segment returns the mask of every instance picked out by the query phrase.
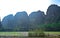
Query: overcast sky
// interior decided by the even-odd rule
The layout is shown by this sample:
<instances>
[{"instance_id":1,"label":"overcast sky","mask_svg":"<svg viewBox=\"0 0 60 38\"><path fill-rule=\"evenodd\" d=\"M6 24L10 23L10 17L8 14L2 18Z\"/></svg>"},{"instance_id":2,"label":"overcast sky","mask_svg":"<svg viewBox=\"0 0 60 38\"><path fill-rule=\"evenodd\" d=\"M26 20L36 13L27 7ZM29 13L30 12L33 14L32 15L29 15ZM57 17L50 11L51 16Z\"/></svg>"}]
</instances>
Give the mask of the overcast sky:
<instances>
[{"instance_id":1,"label":"overcast sky","mask_svg":"<svg viewBox=\"0 0 60 38\"><path fill-rule=\"evenodd\" d=\"M29 14L28 15L33 11L41 10L42 11L46 12L47 9L49 5L54 4L60 5L59 1L60 3L60 0L0 0L0 16L2 20L3 18L3 17L8 15L11 14L15 15L16 13L21 11L25 11Z\"/></svg>"}]
</instances>

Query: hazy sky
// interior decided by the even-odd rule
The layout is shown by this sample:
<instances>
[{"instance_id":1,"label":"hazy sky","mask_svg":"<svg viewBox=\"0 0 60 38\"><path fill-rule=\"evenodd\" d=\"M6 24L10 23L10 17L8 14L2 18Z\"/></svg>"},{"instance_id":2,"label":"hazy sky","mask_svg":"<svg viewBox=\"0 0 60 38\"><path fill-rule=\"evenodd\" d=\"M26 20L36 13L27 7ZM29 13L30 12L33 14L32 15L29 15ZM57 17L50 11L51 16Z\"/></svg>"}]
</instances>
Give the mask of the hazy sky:
<instances>
[{"instance_id":1,"label":"hazy sky","mask_svg":"<svg viewBox=\"0 0 60 38\"><path fill-rule=\"evenodd\" d=\"M5 16L10 15L8 14L13 14L14 16L17 12L21 11L25 11L29 14L33 11L41 10L42 11L46 12L47 9L49 5L53 4L57 4L60 5L59 1L60 3L60 0L0 0L0 15L1 19Z\"/></svg>"}]
</instances>

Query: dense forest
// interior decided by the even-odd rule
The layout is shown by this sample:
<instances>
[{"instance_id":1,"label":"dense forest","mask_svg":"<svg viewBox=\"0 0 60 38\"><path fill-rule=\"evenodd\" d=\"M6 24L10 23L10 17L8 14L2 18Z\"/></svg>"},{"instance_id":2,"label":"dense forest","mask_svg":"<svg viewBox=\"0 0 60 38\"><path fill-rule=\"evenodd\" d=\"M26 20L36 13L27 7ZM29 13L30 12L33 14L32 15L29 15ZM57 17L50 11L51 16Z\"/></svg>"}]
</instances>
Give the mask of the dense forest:
<instances>
[{"instance_id":1,"label":"dense forest","mask_svg":"<svg viewBox=\"0 0 60 38\"><path fill-rule=\"evenodd\" d=\"M39 10L37 11L32 12L29 16L28 16L27 12L23 11L21 12L17 12L14 17L13 14L10 14L6 16L1 20L3 21L0 21L0 31L27 31L31 30L40 29L47 31L60 31L60 6L53 4L49 6L47 10L46 14L45 16L44 12Z\"/></svg>"}]
</instances>

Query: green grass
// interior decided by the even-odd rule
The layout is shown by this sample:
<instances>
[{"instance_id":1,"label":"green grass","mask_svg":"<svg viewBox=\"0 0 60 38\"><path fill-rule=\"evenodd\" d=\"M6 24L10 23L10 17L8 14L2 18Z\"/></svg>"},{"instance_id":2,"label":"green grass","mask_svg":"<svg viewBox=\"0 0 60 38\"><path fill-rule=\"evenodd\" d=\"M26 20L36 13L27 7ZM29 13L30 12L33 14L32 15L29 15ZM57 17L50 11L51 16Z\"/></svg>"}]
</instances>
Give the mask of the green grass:
<instances>
[{"instance_id":1,"label":"green grass","mask_svg":"<svg viewBox=\"0 0 60 38\"><path fill-rule=\"evenodd\" d=\"M60 32L43 32L46 34L51 34L56 35L60 35Z\"/></svg>"},{"instance_id":2,"label":"green grass","mask_svg":"<svg viewBox=\"0 0 60 38\"><path fill-rule=\"evenodd\" d=\"M28 32L22 33L24 32L0 32L0 36L23 36L25 35L23 34L28 35ZM56 35L54 34L59 35L60 35L60 32L43 32L46 34L51 34Z\"/></svg>"},{"instance_id":3,"label":"green grass","mask_svg":"<svg viewBox=\"0 0 60 38\"><path fill-rule=\"evenodd\" d=\"M25 35L21 32L0 32L0 36L23 36Z\"/></svg>"}]
</instances>

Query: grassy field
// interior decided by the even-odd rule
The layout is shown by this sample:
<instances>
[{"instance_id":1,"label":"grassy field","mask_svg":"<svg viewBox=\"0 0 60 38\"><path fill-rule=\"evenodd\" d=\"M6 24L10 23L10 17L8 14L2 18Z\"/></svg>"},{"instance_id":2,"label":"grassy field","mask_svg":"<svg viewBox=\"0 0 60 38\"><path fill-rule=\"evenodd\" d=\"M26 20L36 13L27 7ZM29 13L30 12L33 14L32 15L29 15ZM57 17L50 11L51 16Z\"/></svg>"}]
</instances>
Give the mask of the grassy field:
<instances>
[{"instance_id":1,"label":"grassy field","mask_svg":"<svg viewBox=\"0 0 60 38\"><path fill-rule=\"evenodd\" d=\"M28 32L0 32L0 36L28 36Z\"/></svg>"},{"instance_id":2,"label":"grassy field","mask_svg":"<svg viewBox=\"0 0 60 38\"><path fill-rule=\"evenodd\" d=\"M43 32L46 34L58 35L60 35L60 32Z\"/></svg>"},{"instance_id":3,"label":"grassy field","mask_svg":"<svg viewBox=\"0 0 60 38\"><path fill-rule=\"evenodd\" d=\"M28 36L28 32L0 32L0 36ZM60 32L43 32L46 34L58 35L60 35Z\"/></svg>"},{"instance_id":4,"label":"grassy field","mask_svg":"<svg viewBox=\"0 0 60 38\"><path fill-rule=\"evenodd\" d=\"M28 32L0 32L0 38L60 38L60 37L56 36L58 37L53 36L55 37L48 37L50 36L46 37L28 37ZM48 34L53 35L60 35L60 32L43 32L48 35Z\"/></svg>"}]
</instances>

